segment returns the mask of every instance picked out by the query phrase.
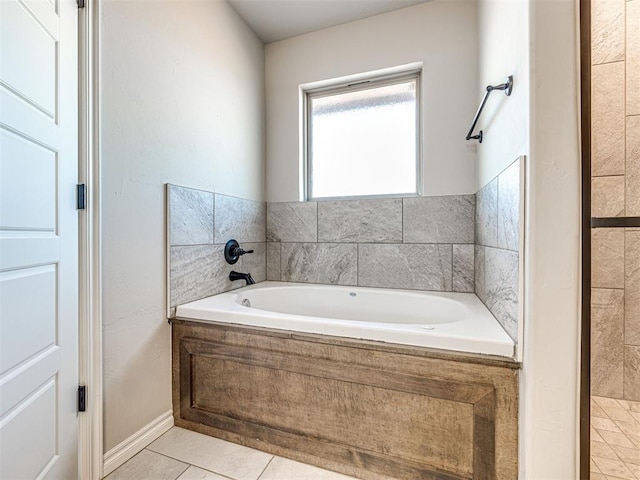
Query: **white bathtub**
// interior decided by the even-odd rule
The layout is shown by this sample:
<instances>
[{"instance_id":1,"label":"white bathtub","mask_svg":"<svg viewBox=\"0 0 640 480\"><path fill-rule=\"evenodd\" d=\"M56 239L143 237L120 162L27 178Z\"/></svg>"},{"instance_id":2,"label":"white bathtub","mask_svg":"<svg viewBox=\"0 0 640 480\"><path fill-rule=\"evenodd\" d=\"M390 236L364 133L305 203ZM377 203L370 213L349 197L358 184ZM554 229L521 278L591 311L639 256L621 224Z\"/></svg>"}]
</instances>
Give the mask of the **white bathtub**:
<instances>
[{"instance_id":1,"label":"white bathtub","mask_svg":"<svg viewBox=\"0 0 640 480\"><path fill-rule=\"evenodd\" d=\"M329 335L467 352L513 357L515 344L475 294L422 292L386 289L273 282L269 281L213 296L176 307L177 318L206 322L219 322Z\"/></svg>"}]
</instances>

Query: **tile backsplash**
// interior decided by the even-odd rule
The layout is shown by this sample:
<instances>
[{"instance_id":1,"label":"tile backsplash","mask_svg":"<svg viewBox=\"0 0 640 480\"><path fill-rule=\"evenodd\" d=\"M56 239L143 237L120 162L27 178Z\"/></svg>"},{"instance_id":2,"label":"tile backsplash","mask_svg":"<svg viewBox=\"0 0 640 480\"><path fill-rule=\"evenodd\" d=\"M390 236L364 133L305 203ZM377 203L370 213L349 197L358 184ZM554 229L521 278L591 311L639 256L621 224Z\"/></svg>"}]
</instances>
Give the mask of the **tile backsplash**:
<instances>
[{"instance_id":1,"label":"tile backsplash","mask_svg":"<svg viewBox=\"0 0 640 480\"><path fill-rule=\"evenodd\" d=\"M443 291L473 292L474 273L473 254L475 207L475 195L310 202L268 203L267 208L267 276L269 280Z\"/></svg>"},{"instance_id":2,"label":"tile backsplash","mask_svg":"<svg viewBox=\"0 0 640 480\"><path fill-rule=\"evenodd\" d=\"M266 280L266 203L243 199L190 188L167 184L167 204L168 296L169 316L175 306L241 287L244 283L240 281L232 282L227 278L232 270L251 273L257 283ZM254 253L245 255L234 265L227 264L224 258L224 245L231 238L236 239L245 250L253 249Z\"/></svg>"}]
</instances>

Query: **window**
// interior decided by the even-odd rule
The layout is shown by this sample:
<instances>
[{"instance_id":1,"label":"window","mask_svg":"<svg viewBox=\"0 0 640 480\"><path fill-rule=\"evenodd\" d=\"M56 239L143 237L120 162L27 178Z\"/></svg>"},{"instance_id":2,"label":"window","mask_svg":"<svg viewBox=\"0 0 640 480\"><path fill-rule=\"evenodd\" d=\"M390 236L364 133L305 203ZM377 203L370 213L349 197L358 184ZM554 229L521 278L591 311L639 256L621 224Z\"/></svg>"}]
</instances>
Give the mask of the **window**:
<instances>
[{"instance_id":1,"label":"window","mask_svg":"<svg viewBox=\"0 0 640 480\"><path fill-rule=\"evenodd\" d=\"M418 193L419 172L418 149L419 116L418 97L419 73L415 72L409 75L381 78L353 84L306 91L306 196L308 200L332 198L413 195Z\"/></svg>"}]
</instances>

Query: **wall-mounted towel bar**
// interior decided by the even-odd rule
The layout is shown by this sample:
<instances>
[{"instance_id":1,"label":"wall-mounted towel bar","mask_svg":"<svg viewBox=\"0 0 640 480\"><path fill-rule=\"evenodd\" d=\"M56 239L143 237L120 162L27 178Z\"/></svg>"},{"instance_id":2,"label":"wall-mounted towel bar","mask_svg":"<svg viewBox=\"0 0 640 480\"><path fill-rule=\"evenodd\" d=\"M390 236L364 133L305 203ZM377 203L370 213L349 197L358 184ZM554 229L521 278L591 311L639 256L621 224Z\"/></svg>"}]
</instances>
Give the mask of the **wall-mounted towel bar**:
<instances>
[{"instance_id":1,"label":"wall-mounted towel bar","mask_svg":"<svg viewBox=\"0 0 640 480\"><path fill-rule=\"evenodd\" d=\"M481 144L483 140L483 132L481 129L477 135L472 135L473 131L474 130L488 98L492 91L497 90L503 90L507 96L510 96L513 88L513 76L509 76L507 81L508 82L494 86L490 85L486 87L486 92L482 101L476 113L471 127L466 137L466 140L477 139Z\"/></svg>"}]
</instances>

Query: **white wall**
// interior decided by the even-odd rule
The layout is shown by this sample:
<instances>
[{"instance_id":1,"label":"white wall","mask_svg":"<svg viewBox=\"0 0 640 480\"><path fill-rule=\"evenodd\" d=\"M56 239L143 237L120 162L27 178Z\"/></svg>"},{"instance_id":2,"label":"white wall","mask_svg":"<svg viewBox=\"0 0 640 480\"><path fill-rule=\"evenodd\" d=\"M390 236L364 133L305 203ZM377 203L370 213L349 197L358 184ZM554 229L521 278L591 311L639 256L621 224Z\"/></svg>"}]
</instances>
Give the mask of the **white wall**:
<instances>
[{"instance_id":1,"label":"white wall","mask_svg":"<svg viewBox=\"0 0 640 480\"><path fill-rule=\"evenodd\" d=\"M509 74L514 76L514 85L512 94L507 98L502 91L494 91L490 96L477 127L484 132L483 142L478 147L477 190L483 187L500 173L518 157L529 153L529 76L529 2L522 0L478 0L478 13L479 79L477 87L478 104L486 92L486 86L505 83Z\"/></svg>"},{"instance_id":2,"label":"white wall","mask_svg":"<svg viewBox=\"0 0 640 480\"><path fill-rule=\"evenodd\" d=\"M478 4L480 61L479 66L480 86L504 82L509 74L514 74L514 93L506 99L500 91L492 94L479 125L485 132L484 142L478 147L477 188L484 186L520 155L527 155L525 180L526 210L525 223L523 367L521 381L520 422L520 478L528 480L573 480L577 478L578 441L577 430L578 411L580 264L580 183L578 58L576 2L569 0L480 0ZM478 91L479 99L485 91Z\"/></svg>"},{"instance_id":3,"label":"white wall","mask_svg":"<svg viewBox=\"0 0 640 480\"><path fill-rule=\"evenodd\" d=\"M262 44L225 1L125 1L105 0L101 5L101 143L103 231L104 444L107 451L148 423L171 408L170 328L166 321L164 183L168 182L263 201L264 165L264 57Z\"/></svg>"},{"instance_id":4,"label":"white wall","mask_svg":"<svg viewBox=\"0 0 640 480\"><path fill-rule=\"evenodd\" d=\"M520 432L521 454L521 477L530 480L575 480L579 476L576 468L577 456L580 302L580 160L579 137L579 88L576 2L572 0L545 0L530 2L531 80L530 154L527 176L528 211L526 220L524 353L522 379Z\"/></svg>"},{"instance_id":5,"label":"white wall","mask_svg":"<svg viewBox=\"0 0 640 480\"><path fill-rule=\"evenodd\" d=\"M475 1L434 1L269 44L265 46L267 109L267 202L296 201L300 199L299 120L299 85L416 62L423 61L422 95L423 111L424 195L476 193L476 157L474 144L464 139L478 104L477 10Z\"/></svg>"}]
</instances>

